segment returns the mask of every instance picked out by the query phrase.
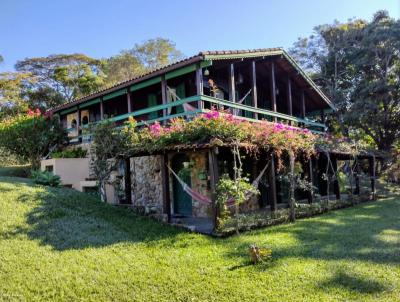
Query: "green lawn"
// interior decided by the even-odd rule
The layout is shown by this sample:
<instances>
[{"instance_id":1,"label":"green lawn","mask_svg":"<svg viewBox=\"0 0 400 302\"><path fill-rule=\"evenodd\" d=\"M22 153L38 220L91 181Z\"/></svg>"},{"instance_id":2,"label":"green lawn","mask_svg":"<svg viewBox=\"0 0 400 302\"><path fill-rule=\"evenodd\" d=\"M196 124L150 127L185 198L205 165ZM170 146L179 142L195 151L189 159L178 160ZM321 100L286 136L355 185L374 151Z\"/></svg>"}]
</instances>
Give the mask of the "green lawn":
<instances>
[{"instance_id":1,"label":"green lawn","mask_svg":"<svg viewBox=\"0 0 400 302\"><path fill-rule=\"evenodd\" d=\"M53 189L32 185L28 180L0 176L0 301L243 301L400 301L400 199L393 197L297 222L255 231L224 239L217 239L188 232L135 216L128 211L101 204L89 196L66 189ZM269 246L273 248L273 261L255 266L249 264L247 246L253 243Z\"/></svg>"}]
</instances>

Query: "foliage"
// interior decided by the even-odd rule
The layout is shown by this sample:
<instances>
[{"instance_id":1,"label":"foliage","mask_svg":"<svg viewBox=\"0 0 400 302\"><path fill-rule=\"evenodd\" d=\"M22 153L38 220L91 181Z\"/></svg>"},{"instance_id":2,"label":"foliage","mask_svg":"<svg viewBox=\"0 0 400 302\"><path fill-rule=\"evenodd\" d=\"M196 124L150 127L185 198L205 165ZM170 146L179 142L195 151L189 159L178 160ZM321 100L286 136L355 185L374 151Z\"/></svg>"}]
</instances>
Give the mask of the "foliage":
<instances>
[{"instance_id":1,"label":"foliage","mask_svg":"<svg viewBox=\"0 0 400 302\"><path fill-rule=\"evenodd\" d=\"M4 150L14 155L19 159L30 163L33 169L37 169L39 167L41 158L48 154L49 150L61 144L66 142L66 135L65 131L60 124L57 118L43 115L38 110L34 112L29 110L27 114L21 114L5 119L0 122L0 147Z\"/></svg>"},{"instance_id":2,"label":"foliage","mask_svg":"<svg viewBox=\"0 0 400 302\"><path fill-rule=\"evenodd\" d=\"M135 44L133 48L124 50L123 49L120 53L105 60L104 71L107 77L107 86L136 77L152 70L172 63L183 58L183 54L178 50L176 48L175 43L170 40L161 38L154 38L156 39L151 39L139 44Z\"/></svg>"},{"instance_id":3,"label":"foliage","mask_svg":"<svg viewBox=\"0 0 400 302\"><path fill-rule=\"evenodd\" d=\"M315 28L315 33L308 38L299 39L291 50L291 54L311 73L314 79L330 97L338 109L332 122L332 126L346 136L350 136L367 141L371 139L380 150L389 151L396 138L400 136L400 80L398 76L400 69L400 42L398 38L400 34L400 21L389 17L388 12L378 11L371 22L356 19L343 23L336 22L331 25L322 25Z\"/></svg>"},{"instance_id":4,"label":"foliage","mask_svg":"<svg viewBox=\"0 0 400 302\"><path fill-rule=\"evenodd\" d=\"M386 199L307 219L298 220L295 224L274 226L222 239L196 234L145 218L134 215L131 211L101 203L94 197L70 189L33 186L26 180L2 177L0 181L0 254L2 258L0 274L0 291L5 300L40 301L133 301L269 301L351 301L397 301L400 294L398 251L398 214L400 210L400 199L396 197ZM248 245L256 242L259 247L270 247L273 251L273 260L253 266L249 264ZM93 292L93 279L97 286Z\"/></svg>"},{"instance_id":5,"label":"foliage","mask_svg":"<svg viewBox=\"0 0 400 302\"><path fill-rule=\"evenodd\" d=\"M1 166L0 167L0 176L16 177L27 178L30 174L30 172L31 170L29 165L3 165Z\"/></svg>"},{"instance_id":6,"label":"foliage","mask_svg":"<svg viewBox=\"0 0 400 302\"><path fill-rule=\"evenodd\" d=\"M51 172L47 171L36 170L32 170L31 173L31 177L36 184L45 185L43 186L59 187L61 184L61 180L59 176L55 175Z\"/></svg>"},{"instance_id":7,"label":"foliage","mask_svg":"<svg viewBox=\"0 0 400 302\"><path fill-rule=\"evenodd\" d=\"M247 144L249 148L269 150L274 150L279 155L286 151L291 150L296 154L303 153L309 156L314 153L314 142L316 138L309 130L305 129L297 128L282 124L276 124L265 121L261 123L253 123L237 118L225 111L219 111L212 109L211 111L202 115L196 117L189 121L181 119L173 119L170 126L165 126L155 123L136 132L133 130L136 125L136 121L131 118L122 131L126 137L127 145L131 152L145 151L150 152L163 149L168 146L183 144L197 144L215 142L213 143L243 144Z\"/></svg>"},{"instance_id":8,"label":"foliage","mask_svg":"<svg viewBox=\"0 0 400 302\"><path fill-rule=\"evenodd\" d=\"M26 93L37 98L41 95L41 98L35 100L35 102L52 100L51 96L56 96L57 100L61 102L71 101L75 99L91 93L97 90L103 86L105 77L102 71L102 62L82 54L58 54L45 57L28 58L17 62L15 67L17 71L23 74L30 74L32 81L25 89ZM46 104L47 109L50 104Z\"/></svg>"},{"instance_id":9,"label":"foliage","mask_svg":"<svg viewBox=\"0 0 400 302\"><path fill-rule=\"evenodd\" d=\"M51 155L52 158L85 158L87 155L87 150L83 149L81 148L83 147L74 147L76 148L71 148L60 151L52 152Z\"/></svg>"},{"instance_id":10,"label":"foliage","mask_svg":"<svg viewBox=\"0 0 400 302\"><path fill-rule=\"evenodd\" d=\"M5 118L11 116L27 111L27 105L24 99L23 93L23 89L26 81L29 81L29 75L23 73L11 72L0 73L0 120Z\"/></svg>"},{"instance_id":11,"label":"foliage","mask_svg":"<svg viewBox=\"0 0 400 302\"><path fill-rule=\"evenodd\" d=\"M97 178L99 182L102 201L106 201L105 185L112 182L110 178L112 172L116 170L119 164L117 157L124 152L124 139L121 134L121 132L115 130L115 125L107 121L103 121L91 127L90 132L92 133L91 156L91 170Z\"/></svg>"}]
</instances>

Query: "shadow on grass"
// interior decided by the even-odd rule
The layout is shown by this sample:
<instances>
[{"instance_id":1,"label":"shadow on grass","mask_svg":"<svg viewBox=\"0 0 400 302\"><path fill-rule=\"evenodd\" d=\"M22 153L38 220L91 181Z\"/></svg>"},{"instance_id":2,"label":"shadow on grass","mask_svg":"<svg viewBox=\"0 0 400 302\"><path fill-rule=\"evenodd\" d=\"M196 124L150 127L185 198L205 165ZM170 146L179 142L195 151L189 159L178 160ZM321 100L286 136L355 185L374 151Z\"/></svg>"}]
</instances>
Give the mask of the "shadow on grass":
<instances>
[{"instance_id":1,"label":"shadow on grass","mask_svg":"<svg viewBox=\"0 0 400 302\"><path fill-rule=\"evenodd\" d=\"M341 271L337 271L334 276L323 282L319 285L319 289L325 290L326 289L330 290L334 289L345 290L352 292L355 292L363 294L374 294L389 290L387 286L368 277L359 276L353 275L347 272Z\"/></svg>"},{"instance_id":2,"label":"shadow on grass","mask_svg":"<svg viewBox=\"0 0 400 302\"><path fill-rule=\"evenodd\" d=\"M10 238L16 236L24 235L33 240L37 240L44 245L50 245L53 249L61 251L73 249L81 249L107 246L119 243L141 243L150 244L155 241L166 240L165 244L172 244L176 241L174 237L187 232L180 229L142 217L135 215L131 210L116 207L102 203L94 197L71 189L42 187L32 187L36 190L27 189L26 183L19 183L13 180L9 183L22 192L17 194L17 202L26 204L32 202L32 209L25 215L26 225L17 225L11 230L0 235ZM7 178L3 178L1 182L7 182ZM0 190L10 190L3 188Z\"/></svg>"}]
</instances>

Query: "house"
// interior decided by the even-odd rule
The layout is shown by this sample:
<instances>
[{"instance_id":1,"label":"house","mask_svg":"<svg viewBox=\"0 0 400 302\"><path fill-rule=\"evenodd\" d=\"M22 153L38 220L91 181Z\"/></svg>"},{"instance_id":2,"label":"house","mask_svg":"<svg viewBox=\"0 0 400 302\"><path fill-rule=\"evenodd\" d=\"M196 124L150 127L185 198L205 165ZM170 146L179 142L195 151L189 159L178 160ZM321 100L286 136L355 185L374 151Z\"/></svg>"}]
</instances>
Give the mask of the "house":
<instances>
[{"instance_id":1,"label":"house","mask_svg":"<svg viewBox=\"0 0 400 302\"><path fill-rule=\"evenodd\" d=\"M279 48L238 51L207 51L111 87L52 109L52 113L57 115L68 132L71 144L90 144L90 135L85 135L81 132L85 125L108 119L121 126L129 117L134 117L140 126L156 122L165 123L176 117L188 118L206 112L215 106L230 110L235 115L254 122L261 120L284 123L296 127L302 127L324 136L327 130L326 116L336 109L327 97L284 50ZM184 191L181 185L171 172L188 171L180 176L195 191L212 199L219 175L230 170L232 160L228 145L216 147L208 144L194 146L180 146L152 154L135 154L121 161L121 169L115 173L121 180L121 187L109 197L110 202L128 204L134 207L137 211L158 216L170 221L187 218L214 223L217 211L213 204L196 201ZM332 166L331 174L337 170L338 162L353 159L351 154L332 152L328 156L324 154L306 163L302 163L305 177L317 187L319 196L334 194L338 200L341 194L338 179L333 179L330 187L323 175L328 164ZM242 206L243 211L262 209L273 211L287 206L288 190L284 182L277 178L275 165L272 158L272 164L263 177L264 186L260 190L262 195ZM263 168L263 159L250 159L245 164L245 169L253 179ZM375 166L374 157L367 154L357 156L360 163L367 160L372 174ZM311 204L316 194L296 192L298 199ZM87 163L87 177L76 182L88 182L90 173ZM45 161L41 164L45 169L50 163ZM374 192L374 178L371 182ZM75 185L83 190L84 186Z\"/></svg>"}]
</instances>

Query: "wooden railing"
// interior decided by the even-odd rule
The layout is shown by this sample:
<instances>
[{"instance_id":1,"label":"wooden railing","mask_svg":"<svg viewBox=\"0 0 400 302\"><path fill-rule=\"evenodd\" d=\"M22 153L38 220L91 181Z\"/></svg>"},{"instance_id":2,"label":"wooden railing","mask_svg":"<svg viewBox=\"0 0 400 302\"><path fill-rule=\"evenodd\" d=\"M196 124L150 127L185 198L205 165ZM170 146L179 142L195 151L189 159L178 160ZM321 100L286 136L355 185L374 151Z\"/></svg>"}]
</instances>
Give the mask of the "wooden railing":
<instances>
[{"instance_id":1,"label":"wooden railing","mask_svg":"<svg viewBox=\"0 0 400 302\"><path fill-rule=\"evenodd\" d=\"M132 117L140 121L136 124L139 126L156 122L166 122L174 118L181 117L185 117L185 118L199 114L208 112L210 109L202 109L203 106L198 106L193 110L179 113L163 115L163 111L168 111L175 107L181 106L188 103L199 104L203 103L208 108L214 107L229 110L235 115L240 116L240 118L255 122L259 122L263 120L275 121L284 123L289 122L294 126L305 127L316 133L325 133L326 129L325 124L319 123L314 121L264 109L258 108L229 101L205 95L196 95L172 102L143 109L109 118L107 120L114 122L122 122ZM90 134L83 135L79 134L78 136L69 138L73 142L90 141ZM156 113L157 113L158 117L149 119L145 116ZM75 127L66 130L70 133L71 132L76 131ZM248 117L250 115L253 117Z\"/></svg>"}]
</instances>

